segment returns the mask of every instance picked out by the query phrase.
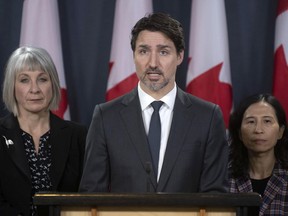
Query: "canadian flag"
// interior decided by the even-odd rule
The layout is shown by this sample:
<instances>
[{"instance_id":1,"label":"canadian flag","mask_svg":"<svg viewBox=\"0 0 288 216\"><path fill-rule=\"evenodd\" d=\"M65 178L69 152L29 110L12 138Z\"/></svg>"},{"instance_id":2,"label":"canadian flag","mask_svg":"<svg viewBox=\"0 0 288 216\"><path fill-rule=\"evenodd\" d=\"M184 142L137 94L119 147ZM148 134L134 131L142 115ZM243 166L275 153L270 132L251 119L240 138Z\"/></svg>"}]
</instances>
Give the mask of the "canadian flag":
<instances>
[{"instance_id":1,"label":"canadian flag","mask_svg":"<svg viewBox=\"0 0 288 216\"><path fill-rule=\"evenodd\" d=\"M278 0L278 12L276 21L275 38L275 44L274 67L273 91L275 97L279 100L286 112L286 116L288 120L288 0Z\"/></svg>"},{"instance_id":2,"label":"canadian flag","mask_svg":"<svg viewBox=\"0 0 288 216\"><path fill-rule=\"evenodd\" d=\"M232 107L232 90L230 70L227 27L224 0L193 0L192 4L191 15L190 41L189 52L189 65L188 67L186 87L188 92L194 95L219 105L222 110L226 127L228 127L229 117Z\"/></svg>"},{"instance_id":3,"label":"canadian flag","mask_svg":"<svg viewBox=\"0 0 288 216\"><path fill-rule=\"evenodd\" d=\"M110 70L107 87L106 98L107 101L111 100L128 92L134 88L138 84L138 79L135 72L135 68L133 60L133 53L130 44L130 40L131 30L138 20L143 17L148 13L150 13L153 11L152 6L152 0L117 0L116 5L114 19L113 34L111 51L110 60Z\"/></svg>"},{"instance_id":4,"label":"canadian flag","mask_svg":"<svg viewBox=\"0 0 288 216\"><path fill-rule=\"evenodd\" d=\"M59 76L61 88L61 101L58 110L52 111L57 115L62 118L66 119L70 119L70 114L68 106L67 94L63 62L60 29L58 9L58 5L57 0L25 0L23 7L21 30L20 43L21 46L26 45L32 46L39 47L46 49L51 56L55 64Z\"/></svg>"}]
</instances>

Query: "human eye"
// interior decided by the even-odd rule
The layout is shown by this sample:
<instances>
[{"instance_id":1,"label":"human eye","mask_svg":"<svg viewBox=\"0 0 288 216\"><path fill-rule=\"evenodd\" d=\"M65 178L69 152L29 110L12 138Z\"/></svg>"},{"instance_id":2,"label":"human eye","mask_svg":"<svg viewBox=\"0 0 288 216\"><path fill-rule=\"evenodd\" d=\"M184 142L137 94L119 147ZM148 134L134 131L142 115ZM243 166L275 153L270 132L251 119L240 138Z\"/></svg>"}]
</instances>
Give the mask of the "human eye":
<instances>
[{"instance_id":1,"label":"human eye","mask_svg":"<svg viewBox=\"0 0 288 216\"><path fill-rule=\"evenodd\" d=\"M44 77L40 77L39 80L41 82L47 82L48 80L48 78Z\"/></svg>"},{"instance_id":2,"label":"human eye","mask_svg":"<svg viewBox=\"0 0 288 216\"><path fill-rule=\"evenodd\" d=\"M138 53L142 55L145 55L147 53L147 49L142 48L140 49L139 49Z\"/></svg>"},{"instance_id":3,"label":"human eye","mask_svg":"<svg viewBox=\"0 0 288 216\"><path fill-rule=\"evenodd\" d=\"M161 56L165 56L169 54L170 53L166 50L161 50L160 53Z\"/></svg>"},{"instance_id":4,"label":"human eye","mask_svg":"<svg viewBox=\"0 0 288 216\"><path fill-rule=\"evenodd\" d=\"M20 75L17 80L21 83L28 83L29 82L29 78L28 77L24 75Z\"/></svg>"},{"instance_id":5,"label":"human eye","mask_svg":"<svg viewBox=\"0 0 288 216\"><path fill-rule=\"evenodd\" d=\"M267 124L271 124L273 122L272 119L266 118L268 119L264 119L264 123Z\"/></svg>"},{"instance_id":6,"label":"human eye","mask_svg":"<svg viewBox=\"0 0 288 216\"><path fill-rule=\"evenodd\" d=\"M247 118L249 119L245 119L244 123L248 125L251 125L255 123L255 120L252 118Z\"/></svg>"},{"instance_id":7,"label":"human eye","mask_svg":"<svg viewBox=\"0 0 288 216\"><path fill-rule=\"evenodd\" d=\"M38 79L39 82L45 82L49 81L49 77L48 76L44 74L44 75L39 76Z\"/></svg>"},{"instance_id":8,"label":"human eye","mask_svg":"<svg viewBox=\"0 0 288 216\"><path fill-rule=\"evenodd\" d=\"M20 81L22 83L28 83L29 81L29 79L27 78L20 78L19 82Z\"/></svg>"}]
</instances>

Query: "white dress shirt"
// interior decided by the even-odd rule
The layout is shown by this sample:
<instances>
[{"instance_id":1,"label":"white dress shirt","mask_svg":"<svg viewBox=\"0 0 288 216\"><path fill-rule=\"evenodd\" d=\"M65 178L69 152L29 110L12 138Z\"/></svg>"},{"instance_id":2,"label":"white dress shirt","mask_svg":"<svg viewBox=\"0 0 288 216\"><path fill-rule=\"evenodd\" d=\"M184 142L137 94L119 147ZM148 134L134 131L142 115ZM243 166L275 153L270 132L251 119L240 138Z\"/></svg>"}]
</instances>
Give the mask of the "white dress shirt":
<instances>
[{"instance_id":1,"label":"white dress shirt","mask_svg":"<svg viewBox=\"0 0 288 216\"><path fill-rule=\"evenodd\" d=\"M173 114L174 105L176 96L177 89L176 84L175 84L173 89L170 92L160 99L163 103L164 102L159 111L160 118L161 124L161 138L160 147L159 160L158 167L157 182L159 179L166 149L172 120ZM146 133L148 136L150 122L152 114L154 110L152 106L150 105L155 99L143 91L140 86L140 83L138 83L138 91L141 107L143 120Z\"/></svg>"}]
</instances>

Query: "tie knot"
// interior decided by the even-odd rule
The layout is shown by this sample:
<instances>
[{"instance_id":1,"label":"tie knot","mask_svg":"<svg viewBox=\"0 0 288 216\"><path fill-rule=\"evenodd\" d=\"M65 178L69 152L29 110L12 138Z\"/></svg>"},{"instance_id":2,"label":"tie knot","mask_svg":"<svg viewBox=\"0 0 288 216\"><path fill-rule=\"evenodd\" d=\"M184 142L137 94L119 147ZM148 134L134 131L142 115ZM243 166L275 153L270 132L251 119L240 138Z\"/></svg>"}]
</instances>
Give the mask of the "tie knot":
<instances>
[{"instance_id":1,"label":"tie knot","mask_svg":"<svg viewBox=\"0 0 288 216\"><path fill-rule=\"evenodd\" d=\"M163 103L162 101L155 101L151 103L152 108L153 106L154 111L157 111L158 112Z\"/></svg>"}]
</instances>

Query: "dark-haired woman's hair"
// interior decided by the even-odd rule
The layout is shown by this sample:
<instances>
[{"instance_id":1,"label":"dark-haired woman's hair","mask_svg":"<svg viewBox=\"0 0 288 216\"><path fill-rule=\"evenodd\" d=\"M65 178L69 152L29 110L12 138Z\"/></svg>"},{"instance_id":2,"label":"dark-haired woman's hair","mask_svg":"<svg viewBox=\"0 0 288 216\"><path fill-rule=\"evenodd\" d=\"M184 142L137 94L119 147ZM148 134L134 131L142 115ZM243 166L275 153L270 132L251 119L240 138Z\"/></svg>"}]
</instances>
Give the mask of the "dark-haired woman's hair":
<instances>
[{"instance_id":1,"label":"dark-haired woman's hair","mask_svg":"<svg viewBox=\"0 0 288 216\"><path fill-rule=\"evenodd\" d=\"M274 108L278 123L280 127L284 127L284 132L282 138L278 140L275 149L275 154L276 160L280 162L284 168L288 168L288 151L287 147L288 143L287 132L287 124L285 111L280 103L275 97L270 94L258 94L249 97L243 100L231 115L229 122L229 136L230 152L229 157L231 173L232 177L238 177L247 174L248 170L249 162L248 153L247 149L244 145L240 138L240 133L243 116L248 107L251 105L262 101L269 104Z\"/></svg>"}]
</instances>

